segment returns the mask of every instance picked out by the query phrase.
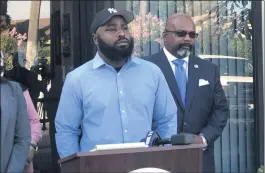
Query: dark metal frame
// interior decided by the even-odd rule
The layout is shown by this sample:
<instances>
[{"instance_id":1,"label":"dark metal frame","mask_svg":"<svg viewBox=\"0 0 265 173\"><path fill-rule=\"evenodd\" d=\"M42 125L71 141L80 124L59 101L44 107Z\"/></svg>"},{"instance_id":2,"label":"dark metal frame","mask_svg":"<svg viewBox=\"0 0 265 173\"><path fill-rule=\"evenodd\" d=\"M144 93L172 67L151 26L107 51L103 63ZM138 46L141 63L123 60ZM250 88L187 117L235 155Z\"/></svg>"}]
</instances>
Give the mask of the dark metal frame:
<instances>
[{"instance_id":1,"label":"dark metal frame","mask_svg":"<svg viewBox=\"0 0 265 173\"><path fill-rule=\"evenodd\" d=\"M263 99L264 92L263 87L264 79L262 74L263 72L263 53L262 36L261 36L264 31L262 31L262 21L261 17L262 13L262 2L260 1L252 1L252 15L253 39L252 37L253 43L252 45L253 55L254 80L253 85L254 83L254 99L255 107L254 111L255 119L255 125L256 151L256 158L257 168L264 164L264 105L263 107L264 101L264 97Z\"/></svg>"}]
</instances>

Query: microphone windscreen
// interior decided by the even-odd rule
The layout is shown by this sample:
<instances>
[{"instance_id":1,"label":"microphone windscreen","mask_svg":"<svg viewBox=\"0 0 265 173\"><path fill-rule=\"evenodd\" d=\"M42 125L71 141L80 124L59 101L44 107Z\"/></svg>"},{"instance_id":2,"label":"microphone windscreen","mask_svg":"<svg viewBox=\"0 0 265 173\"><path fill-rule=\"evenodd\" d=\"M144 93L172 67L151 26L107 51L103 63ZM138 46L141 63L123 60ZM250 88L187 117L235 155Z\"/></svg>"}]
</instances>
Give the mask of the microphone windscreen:
<instances>
[{"instance_id":1,"label":"microphone windscreen","mask_svg":"<svg viewBox=\"0 0 265 173\"><path fill-rule=\"evenodd\" d=\"M146 136L145 141L144 141L147 146L148 144L148 147L150 147L154 146L157 140L160 139L161 139L161 138L157 132L153 131L149 131Z\"/></svg>"},{"instance_id":2,"label":"microphone windscreen","mask_svg":"<svg viewBox=\"0 0 265 173\"><path fill-rule=\"evenodd\" d=\"M192 143L193 139L193 137L194 135L186 133L187 134L183 134L173 135L171 138L171 144L174 145L187 145Z\"/></svg>"}]
</instances>

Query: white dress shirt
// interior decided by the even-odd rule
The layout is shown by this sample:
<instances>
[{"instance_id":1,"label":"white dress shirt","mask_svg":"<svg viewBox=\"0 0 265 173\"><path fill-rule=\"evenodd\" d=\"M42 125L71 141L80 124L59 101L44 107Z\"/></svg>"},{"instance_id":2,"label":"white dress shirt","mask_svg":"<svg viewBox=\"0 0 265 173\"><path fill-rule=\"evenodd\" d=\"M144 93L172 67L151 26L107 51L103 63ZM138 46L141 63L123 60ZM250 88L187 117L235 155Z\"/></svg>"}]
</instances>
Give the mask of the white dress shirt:
<instances>
[{"instance_id":1,"label":"white dress shirt","mask_svg":"<svg viewBox=\"0 0 265 173\"><path fill-rule=\"evenodd\" d=\"M174 73L175 76L175 70L176 66L174 65L172 61L176 60L177 58L173 55L164 47L163 50L167 58ZM187 80L188 78L188 67L189 57L186 57L182 59L186 62L183 63L183 66L186 72Z\"/></svg>"},{"instance_id":2,"label":"white dress shirt","mask_svg":"<svg viewBox=\"0 0 265 173\"><path fill-rule=\"evenodd\" d=\"M173 55L164 47L163 50L167 58L174 73L175 76L175 70L176 66L174 65L172 61L176 60L177 58ZM182 59L186 62L183 63L183 66L186 72L187 80L188 78L188 67L189 57L186 57ZM208 143L206 139L202 133L199 134L199 135L201 138L205 147L203 150L205 150L208 145Z\"/></svg>"}]
</instances>

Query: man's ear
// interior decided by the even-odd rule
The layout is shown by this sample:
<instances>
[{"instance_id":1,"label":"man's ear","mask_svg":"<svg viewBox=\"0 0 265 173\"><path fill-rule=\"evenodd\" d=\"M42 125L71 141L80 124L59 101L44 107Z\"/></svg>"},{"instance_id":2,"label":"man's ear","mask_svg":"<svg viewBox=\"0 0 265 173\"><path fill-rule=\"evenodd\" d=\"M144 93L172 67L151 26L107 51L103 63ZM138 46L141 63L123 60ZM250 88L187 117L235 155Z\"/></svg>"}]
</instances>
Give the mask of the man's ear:
<instances>
[{"instance_id":1,"label":"man's ear","mask_svg":"<svg viewBox=\"0 0 265 173\"><path fill-rule=\"evenodd\" d=\"M165 32L163 32L163 39L166 43L167 40L166 37L167 33Z\"/></svg>"},{"instance_id":2,"label":"man's ear","mask_svg":"<svg viewBox=\"0 0 265 173\"><path fill-rule=\"evenodd\" d=\"M97 45L98 45L98 36L96 34L92 34L94 44Z\"/></svg>"}]
</instances>

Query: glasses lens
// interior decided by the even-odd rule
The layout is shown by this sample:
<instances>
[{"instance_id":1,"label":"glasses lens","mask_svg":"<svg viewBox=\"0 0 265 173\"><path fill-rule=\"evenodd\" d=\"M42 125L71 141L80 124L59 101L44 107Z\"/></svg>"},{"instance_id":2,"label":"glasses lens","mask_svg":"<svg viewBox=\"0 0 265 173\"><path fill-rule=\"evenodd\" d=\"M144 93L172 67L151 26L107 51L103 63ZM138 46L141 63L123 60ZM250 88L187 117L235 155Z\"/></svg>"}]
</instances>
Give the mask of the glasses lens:
<instances>
[{"instance_id":1,"label":"glasses lens","mask_svg":"<svg viewBox=\"0 0 265 173\"><path fill-rule=\"evenodd\" d=\"M194 32L190 32L189 35L190 38L196 38L198 34Z\"/></svg>"},{"instance_id":2,"label":"glasses lens","mask_svg":"<svg viewBox=\"0 0 265 173\"><path fill-rule=\"evenodd\" d=\"M183 31L176 31L176 35L179 37L185 37L187 34L187 32Z\"/></svg>"}]
</instances>

